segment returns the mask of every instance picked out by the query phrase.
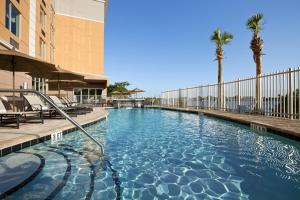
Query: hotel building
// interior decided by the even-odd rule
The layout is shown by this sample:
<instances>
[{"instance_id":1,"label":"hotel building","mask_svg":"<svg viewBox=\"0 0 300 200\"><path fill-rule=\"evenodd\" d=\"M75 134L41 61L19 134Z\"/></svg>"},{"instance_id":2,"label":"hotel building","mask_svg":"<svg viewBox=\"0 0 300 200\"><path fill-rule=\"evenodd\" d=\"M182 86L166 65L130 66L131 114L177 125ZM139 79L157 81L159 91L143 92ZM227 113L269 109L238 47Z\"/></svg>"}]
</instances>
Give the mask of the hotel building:
<instances>
[{"instance_id":1,"label":"hotel building","mask_svg":"<svg viewBox=\"0 0 300 200\"><path fill-rule=\"evenodd\" d=\"M108 79L104 75L104 24L107 5L107 0L0 0L0 49L14 49L26 54L54 64L64 69L83 75L85 84L79 83L67 83L62 85L62 94L71 96L75 95L76 99L82 102L86 100L99 98L106 95L106 90ZM36 77L31 77L25 73L18 72L16 75L16 87L25 87L34 89L51 94L57 93L57 87L53 84L42 78ZM12 88L11 72L4 71L0 70L0 76L3 77L0 81L0 88Z\"/></svg>"}]
</instances>

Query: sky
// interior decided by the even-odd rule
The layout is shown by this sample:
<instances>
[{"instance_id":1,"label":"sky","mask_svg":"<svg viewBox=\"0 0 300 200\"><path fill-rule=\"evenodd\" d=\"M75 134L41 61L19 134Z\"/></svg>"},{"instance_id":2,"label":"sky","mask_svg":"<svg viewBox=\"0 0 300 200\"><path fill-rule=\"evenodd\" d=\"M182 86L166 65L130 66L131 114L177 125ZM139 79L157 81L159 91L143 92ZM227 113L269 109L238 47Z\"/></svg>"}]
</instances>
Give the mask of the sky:
<instances>
[{"instance_id":1,"label":"sky","mask_svg":"<svg viewBox=\"0 0 300 200\"><path fill-rule=\"evenodd\" d=\"M130 89L137 87L146 91L145 96L159 96L161 91L215 83L217 83L217 63L215 59L215 45L209 40L214 30L218 27L233 34L234 38L230 44L224 47L225 55L223 62L223 80L228 81L255 75L255 66L250 48L251 32L246 28L245 24L248 18L259 12L264 13L264 28L261 34L264 41L263 72L268 73L293 67L300 66L300 0L294 0L110 0L105 23L105 73L110 79L110 83L125 81L131 83Z\"/></svg>"}]
</instances>

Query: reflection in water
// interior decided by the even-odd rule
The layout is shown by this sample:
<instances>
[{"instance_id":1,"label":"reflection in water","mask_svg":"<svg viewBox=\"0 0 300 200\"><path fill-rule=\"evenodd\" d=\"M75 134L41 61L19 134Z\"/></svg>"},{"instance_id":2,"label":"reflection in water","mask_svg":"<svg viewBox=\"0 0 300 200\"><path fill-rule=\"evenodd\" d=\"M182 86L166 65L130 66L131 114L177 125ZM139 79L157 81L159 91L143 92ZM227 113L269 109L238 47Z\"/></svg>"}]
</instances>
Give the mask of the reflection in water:
<instances>
[{"instance_id":1,"label":"reflection in water","mask_svg":"<svg viewBox=\"0 0 300 200\"><path fill-rule=\"evenodd\" d=\"M295 186L300 180L298 168L299 163L299 143L289 144L289 140L276 136L267 137L256 133L243 126L203 116L167 111L150 110L144 113L138 113L133 110L128 112L122 112L122 118L130 118L134 115L134 125L125 121L118 121L120 113L116 111L111 112L107 126L106 140L108 145L107 152L111 158L114 166L118 166L122 183L124 199L141 198L145 197L170 198L177 195L185 198L194 197L201 199L210 198L248 199L251 195L255 195L256 199L267 199L274 191L270 188L281 187L281 191L288 191L300 194L300 189ZM286 185L282 187L282 181L288 181ZM262 186L268 183L268 187ZM277 199L281 198L279 193Z\"/></svg>"},{"instance_id":2,"label":"reflection in water","mask_svg":"<svg viewBox=\"0 0 300 200\"><path fill-rule=\"evenodd\" d=\"M42 154L46 162L43 171L28 185L13 195L10 199L23 199L28 196L32 197L39 186L47 186L50 191L55 186L48 183L60 183L67 168L71 169L68 173L69 177L64 186L54 198L57 199L172 199L296 199L300 196L300 143L268 133L255 133L247 127L225 121L198 115L150 109L110 110L109 119L88 128L88 131L104 145L106 155L99 159L98 148L84 135L78 132L64 136L64 140L52 146L49 141L35 146L39 150L29 149L25 151ZM62 156L48 150L53 148L67 157L69 162ZM44 189L38 197L43 197ZM49 179L45 183L45 176Z\"/></svg>"}]
</instances>

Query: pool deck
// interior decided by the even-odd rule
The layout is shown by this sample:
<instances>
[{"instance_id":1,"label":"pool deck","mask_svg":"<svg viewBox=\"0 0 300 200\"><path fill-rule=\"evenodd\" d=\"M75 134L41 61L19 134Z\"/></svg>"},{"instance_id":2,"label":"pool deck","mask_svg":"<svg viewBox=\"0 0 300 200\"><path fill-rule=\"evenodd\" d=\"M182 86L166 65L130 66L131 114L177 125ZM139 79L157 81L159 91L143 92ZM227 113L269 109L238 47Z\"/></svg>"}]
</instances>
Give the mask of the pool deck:
<instances>
[{"instance_id":1,"label":"pool deck","mask_svg":"<svg viewBox=\"0 0 300 200\"><path fill-rule=\"evenodd\" d=\"M273 132L280 135L292 138L298 140L300 140L300 120L298 119L292 120L284 118L279 118L268 116L259 115L241 114L237 113L227 112L212 110L207 110L188 108L163 107L158 106L154 106L151 108L158 108L167 110L171 110L185 112L200 114L204 114L204 115L223 119L247 125L255 124L256 125L262 126L267 128L267 131Z\"/></svg>"},{"instance_id":2,"label":"pool deck","mask_svg":"<svg viewBox=\"0 0 300 200\"><path fill-rule=\"evenodd\" d=\"M45 140L51 139L51 134L61 132L75 130L75 126L67 120L63 119L45 119L44 124L38 123L20 123L20 128L18 129L10 127L0 127L0 157L5 155L9 153L35 144ZM75 117L73 119L83 126L105 119L108 113L104 108L96 107L93 108L93 112Z\"/></svg>"}]
</instances>

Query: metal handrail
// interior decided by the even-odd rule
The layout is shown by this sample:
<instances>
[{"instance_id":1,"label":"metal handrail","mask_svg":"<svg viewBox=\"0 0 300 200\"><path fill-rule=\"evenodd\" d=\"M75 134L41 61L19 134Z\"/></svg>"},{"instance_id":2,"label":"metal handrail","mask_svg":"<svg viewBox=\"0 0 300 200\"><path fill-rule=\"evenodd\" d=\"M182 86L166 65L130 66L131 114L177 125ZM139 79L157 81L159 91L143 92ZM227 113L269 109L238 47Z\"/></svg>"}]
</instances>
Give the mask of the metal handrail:
<instances>
[{"instance_id":1,"label":"metal handrail","mask_svg":"<svg viewBox=\"0 0 300 200\"><path fill-rule=\"evenodd\" d=\"M77 122L66 113L53 102L44 94L40 92L35 90L23 89L0 89L0 92L11 92L28 93L33 93L41 97L48 103L52 106L63 116L70 122L74 125L80 130L88 137L99 146L101 151L101 155L104 155L104 150L103 145L99 142L92 136Z\"/></svg>"}]
</instances>

